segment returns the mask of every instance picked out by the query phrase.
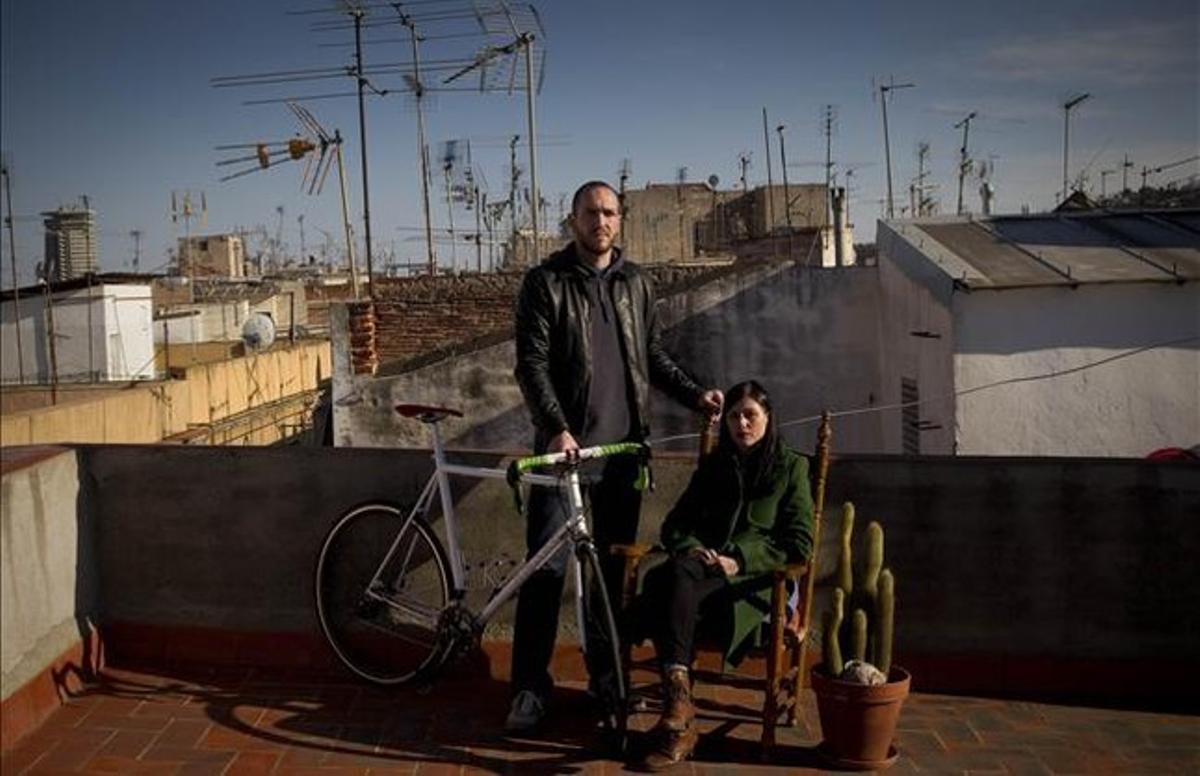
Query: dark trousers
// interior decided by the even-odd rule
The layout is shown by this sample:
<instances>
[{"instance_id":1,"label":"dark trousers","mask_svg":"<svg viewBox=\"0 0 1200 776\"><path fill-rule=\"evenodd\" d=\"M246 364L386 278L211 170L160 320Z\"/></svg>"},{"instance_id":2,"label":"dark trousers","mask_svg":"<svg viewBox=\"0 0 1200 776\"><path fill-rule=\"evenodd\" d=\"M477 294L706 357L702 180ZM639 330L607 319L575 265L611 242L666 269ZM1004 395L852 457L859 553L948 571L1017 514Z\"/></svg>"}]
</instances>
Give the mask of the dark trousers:
<instances>
[{"instance_id":1,"label":"dark trousers","mask_svg":"<svg viewBox=\"0 0 1200 776\"><path fill-rule=\"evenodd\" d=\"M655 579L647 579L651 608L658 610L649 629L654 641L659 661L663 666L676 665L691 666L694 658L695 636L705 602L730 590L728 580L720 569L708 566L693 556L677 556L671 558L654 570ZM648 612L652 618L656 612Z\"/></svg>"},{"instance_id":2,"label":"dark trousers","mask_svg":"<svg viewBox=\"0 0 1200 776\"><path fill-rule=\"evenodd\" d=\"M541 569L533 574L520 589L517 603L512 660L513 692L529 690L547 698L554 684L548 668L553 654L570 548L565 548ZM585 487L585 498L590 501L591 527L610 600L615 608L619 606L623 571L622 559L612 557L609 548L613 544L634 542L636 536L642 494L634 488L638 465L632 457L623 456L607 460L600 478ZM531 491L527 513L527 557L531 556L548 541L569 517L569 505L564 494L555 488L535 487ZM588 653L600 656L608 647L601 635L589 630Z\"/></svg>"}]
</instances>

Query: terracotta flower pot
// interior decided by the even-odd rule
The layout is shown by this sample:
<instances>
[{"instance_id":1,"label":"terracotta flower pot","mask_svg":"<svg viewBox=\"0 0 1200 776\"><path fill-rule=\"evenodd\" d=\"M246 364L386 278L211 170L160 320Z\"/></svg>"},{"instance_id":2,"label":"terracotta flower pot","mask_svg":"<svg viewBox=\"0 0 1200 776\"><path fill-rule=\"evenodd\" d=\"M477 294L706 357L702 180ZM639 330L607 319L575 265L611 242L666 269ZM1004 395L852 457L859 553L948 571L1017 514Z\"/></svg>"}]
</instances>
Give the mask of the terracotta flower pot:
<instances>
[{"instance_id":1,"label":"terracotta flower pot","mask_svg":"<svg viewBox=\"0 0 1200 776\"><path fill-rule=\"evenodd\" d=\"M897 756L893 741L901 706L909 692L911 676L903 668L892 666L887 684L874 686L862 685L830 678L819 665L811 670L812 687L816 696L823 739L818 752L832 765L842 768L868 770L885 768L893 764Z\"/></svg>"}]
</instances>

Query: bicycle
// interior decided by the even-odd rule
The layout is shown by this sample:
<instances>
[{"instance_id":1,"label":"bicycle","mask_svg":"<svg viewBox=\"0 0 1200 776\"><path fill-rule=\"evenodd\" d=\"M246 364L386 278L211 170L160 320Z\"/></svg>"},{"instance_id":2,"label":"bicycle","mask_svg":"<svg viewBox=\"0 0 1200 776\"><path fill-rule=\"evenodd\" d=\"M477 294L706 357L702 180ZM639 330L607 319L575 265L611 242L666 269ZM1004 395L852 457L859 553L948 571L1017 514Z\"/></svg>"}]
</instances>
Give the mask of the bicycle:
<instances>
[{"instance_id":1,"label":"bicycle","mask_svg":"<svg viewBox=\"0 0 1200 776\"><path fill-rule=\"evenodd\" d=\"M418 684L433 678L452 658L478 645L484 626L532 574L564 547L571 547L568 575L572 582L584 656L592 675L612 671L603 702L608 723L623 747L628 701L627 683L616 623L588 523L580 485L580 463L616 455L639 455L643 461L638 487L646 487L648 447L640 443L619 443L579 449L576 454L555 453L518 458L505 470L448 463L438 423L447 416L463 416L451 408L401 404L394 408L403 417L416 419L431 427L435 470L408 514L386 501L363 504L342 515L326 535L314 571L317 613L324 636L342 663L358 676L380 685ZM466 574L449 480L450 476L504 479L512 486L520 509L520 482L560 488L570 503L570 517L546 544L502 579L479 611L471 611L465 602ZM445 524L446 547L434 532L428 515L437 494ZM608 655L587 654L588 634L596 627ZM557 467L557 476L531 472L542 467Z\"/></svg>"}]
</instances>

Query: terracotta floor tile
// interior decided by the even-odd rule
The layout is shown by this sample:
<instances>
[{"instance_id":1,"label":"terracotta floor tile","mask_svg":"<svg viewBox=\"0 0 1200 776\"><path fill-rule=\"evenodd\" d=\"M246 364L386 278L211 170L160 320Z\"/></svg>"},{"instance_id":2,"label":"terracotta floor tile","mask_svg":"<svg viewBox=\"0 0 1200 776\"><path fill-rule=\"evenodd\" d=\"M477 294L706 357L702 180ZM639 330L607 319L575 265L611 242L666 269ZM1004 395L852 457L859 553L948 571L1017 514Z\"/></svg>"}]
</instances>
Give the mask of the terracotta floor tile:
<instances>
[{"instance_id":1,"label":"terracotta floor tile","mask_svg":"<svg viewBox=\"0 0 1200 776\"><path fill-rule=\"evenodd\" d=\"M105 671L101 682L76 696L0 759L4 776L25 771L35 774L89 771L101 773L368 773L549 773L618 774L627 764L604 749L590 721L581 677L560 683L549 724L540 734L510 740L501 731L508 686L489 677L441 682L423 690L373 688L336 674L323 683L300 671L270 675L249 671L219 673L191 667L161 672ZM1058 773L1200 774L1200 723L1193 717L974 698L915 694L906 703L896 741L902 755L888 774L999 773L1021 776L1051 776ZM766 765L758 760L760 693L750 681L736 677L729 682L697 684L703 736L695 760L674 770L680 774L821 773L814 748L821 735L811 693L804 694L798 728L780 728L776 760ZM649 681L650 703L630 719L631 739L639 741L658 718L656 690Z\"/></svg>"}]
</instances>

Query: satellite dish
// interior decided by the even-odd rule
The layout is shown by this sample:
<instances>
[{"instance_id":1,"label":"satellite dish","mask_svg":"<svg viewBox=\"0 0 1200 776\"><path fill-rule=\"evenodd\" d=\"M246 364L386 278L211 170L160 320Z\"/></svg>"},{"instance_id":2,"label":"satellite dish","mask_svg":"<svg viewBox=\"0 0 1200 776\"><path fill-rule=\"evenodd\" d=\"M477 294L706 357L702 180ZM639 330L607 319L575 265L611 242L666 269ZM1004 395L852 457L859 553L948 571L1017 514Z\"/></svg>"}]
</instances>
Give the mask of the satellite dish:
<instances>
[{"instance_id":1,"label":"satellite dish","mask_svg":"<svg viewBox=\"0 0 1200 776\"><path fill-rule=\"evenodd\" d=\"M247 350L253 351L264 350L268 348L273 344L276 334L276 328L273 320L269 315L262 313L255 313L248 318L242 328L242 340Z\"/></svg>"},{"instance_id":2,"label":"satellite dish","mask_svg":"<svg viewBox=\"0 0 1200 776\"><path fill-rule=\"evenodd\" d=\"M719 184L720 180L716 174L712 174L707 178L707 182L711 188L716 189Z\"/></svg>"}]
</instances>

